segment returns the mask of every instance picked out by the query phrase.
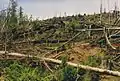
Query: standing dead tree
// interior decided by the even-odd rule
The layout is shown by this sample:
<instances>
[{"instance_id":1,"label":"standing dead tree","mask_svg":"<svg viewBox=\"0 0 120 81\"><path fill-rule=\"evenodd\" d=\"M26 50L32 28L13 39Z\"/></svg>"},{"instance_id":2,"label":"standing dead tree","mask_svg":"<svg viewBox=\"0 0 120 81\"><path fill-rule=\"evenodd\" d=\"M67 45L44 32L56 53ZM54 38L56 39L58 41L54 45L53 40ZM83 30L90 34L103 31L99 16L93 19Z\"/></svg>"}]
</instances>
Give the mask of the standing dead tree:
<instances>
[{"instance_id":1,"label":"standing dead tree","mask_svg":"<svg viewBox=\"0 0 120 81\"><path fill-rule=\"evenodd\" d=\"M6 10L7 10L5 19L3 25L2 29L1 27L1 31L2 39L4 36L4 49L6 53L7 50L7 37L8 31L7 22L9 21L8 14L9 16L9 11L10 3L8 7Z\"/></svg>"}]
</instances>

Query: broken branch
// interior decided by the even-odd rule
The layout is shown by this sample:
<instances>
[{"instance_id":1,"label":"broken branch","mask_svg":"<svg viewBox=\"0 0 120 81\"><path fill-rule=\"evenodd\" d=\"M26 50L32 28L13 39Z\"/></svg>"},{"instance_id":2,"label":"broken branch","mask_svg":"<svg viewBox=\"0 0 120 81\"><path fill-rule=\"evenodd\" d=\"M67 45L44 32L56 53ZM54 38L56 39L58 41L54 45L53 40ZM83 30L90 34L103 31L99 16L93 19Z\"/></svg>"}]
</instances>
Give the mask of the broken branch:
<instances>
[{"instance_id":1,"label":"broken branch","mask_svg":"<svg viewBox=\"0 0 120 81\"><path fill-rule=\"evenodd\" d=\"M97 72L111 75L116 76L120 76L120 72L118 71L113 71L105 69L96 68L96 67L87 66L79 64L71 63L72 62L67 62L68 65L75 67L81 68L87 70L93 71ZM5 51L0 51L0 55L7 55L11 56L24 57L29 57L33 58L34 57L39 59L44 60L47 62L52 62L53 63L60 64L63 62L61 60L57 60L49 58L40 57L36 56L28 55L17 53L11 53L5 54Z\"/></svg>"}]
</instances>

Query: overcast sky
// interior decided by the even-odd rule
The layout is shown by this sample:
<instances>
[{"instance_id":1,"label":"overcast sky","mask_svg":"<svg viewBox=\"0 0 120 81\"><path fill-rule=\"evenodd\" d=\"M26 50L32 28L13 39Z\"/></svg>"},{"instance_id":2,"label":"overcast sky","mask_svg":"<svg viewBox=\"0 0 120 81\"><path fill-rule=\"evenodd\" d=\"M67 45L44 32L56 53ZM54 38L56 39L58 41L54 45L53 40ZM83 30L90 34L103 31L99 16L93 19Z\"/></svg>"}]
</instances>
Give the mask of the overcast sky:
<instances>
[{"instance_id":1,"label":"overcast sky","mask_svg":"<svg viewBox=\"0 0 120 81\"><path fill-rule=\"evenodd\" d=\"M43 19L55 16L64 16L65 11L66 12L68 16L69 15L80 13L81 14L86 13L91 14L89 13L94 13L94 12L98 13L100 8L100 0L17 0L18 4L23 7L25 13L29 15L33 15L34 18L40 17L38 18ZM8 1L10 0L0 0L0 10L6 8L8 4ZM109 0L110 1L110 9L113 9L115 4L115 1L116 3L119 7L120 0ZM107 1L109 1L107 0L103 0L103 5L106 9L107 11L108 9Z\"/></svg>"}]
</instances>

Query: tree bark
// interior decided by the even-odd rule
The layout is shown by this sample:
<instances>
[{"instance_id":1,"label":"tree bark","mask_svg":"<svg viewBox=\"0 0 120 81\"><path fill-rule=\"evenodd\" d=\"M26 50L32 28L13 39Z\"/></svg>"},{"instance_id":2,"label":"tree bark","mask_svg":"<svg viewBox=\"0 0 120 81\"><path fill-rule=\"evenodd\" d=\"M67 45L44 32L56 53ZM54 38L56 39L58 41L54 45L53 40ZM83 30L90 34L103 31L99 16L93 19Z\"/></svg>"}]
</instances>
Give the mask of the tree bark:
<instances>
[{"instance_id":1,"label":"tree bark","mask_svg":"<svg viewBox=\"0 0 120 81\"><path fill-rule=\"evenodd\" d=\"M116 49L110 42L107 36L106 30L105 26L103 31L106 39L107 44L113 49L115 50Z\"/></svg>"},{"instance_id":2,"label":"tree bark","mask_svg":"<svg viewBox=\"0 0 120 81\"><path fill-rule=\"evenodd\" d=\"M86 66L88 65L84 66L86 65L77 64L69 62L66 63L69 65L75 67L81 68L87 70L93 71L105 74L113 75L114 76L120 76L120 72L118 71L113 71L105 69L95 68L97 67ZM38 59L43 60L47 62L52 62L53 63L60 64L63 62L61 60L57 60L49 58L40 57L36 56L28 55L17 53L11 53L5 54L5 51L0 51L0 55L6 55L10 56L23 57L28 57L33 58L33 57Z\"/></svg>"}]
</instances>

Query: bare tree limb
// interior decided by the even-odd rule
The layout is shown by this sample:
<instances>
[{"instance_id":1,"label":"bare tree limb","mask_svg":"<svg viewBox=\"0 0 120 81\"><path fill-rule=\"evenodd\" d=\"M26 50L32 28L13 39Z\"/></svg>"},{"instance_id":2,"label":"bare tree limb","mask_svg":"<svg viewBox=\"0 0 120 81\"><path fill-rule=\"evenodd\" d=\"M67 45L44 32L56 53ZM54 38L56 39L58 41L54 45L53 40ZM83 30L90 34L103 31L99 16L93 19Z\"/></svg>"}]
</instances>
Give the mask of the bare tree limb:
<instances>
[{"instance_id":1,"label":"bare tree limb","mask_svg":"<svg viewBox=\"0 0 120 81\"><path fill-rule=\"evenodd\" d=\"M97 72L111 75L116 76L120 76L120 72L118 71L113 71L105 69L96 68L96 67L87 66L79 64L71 63L72 62L67 62L68 65L75 67L81 68L87 70L93 71ZM22 54L18 53L8 53L7 55L21 57L29 57L33 58L33 57L37 58L41 60L45 60L46 62L50 62L58 64L61 64L63 62L60 60L58 60L47 58L35 56ZM0 51L0 55L5 55L5 51Z\"/></svg>"},{"instance_id":2,"label":"bare tree limb","mask_svg":"<svg viewBox=\"0 0 120 81\"><path fill-rule=\"evenodd\" d=\"M45 61L43 61L45 66L47 67L49 71L53 73L52 69L51 69Z\"/></svg>"},{"instance_id":3,"label":"bare tree limb","mask_svg":"<svg viewBox=\"0 0 120 81\"><path fill-rule=\"evenodd\" d=\"M107 43L112 49L116 49L110 42L107 36L106 30L105 26L103 31L107 42Z\"/></svg>"}]
</instances>

